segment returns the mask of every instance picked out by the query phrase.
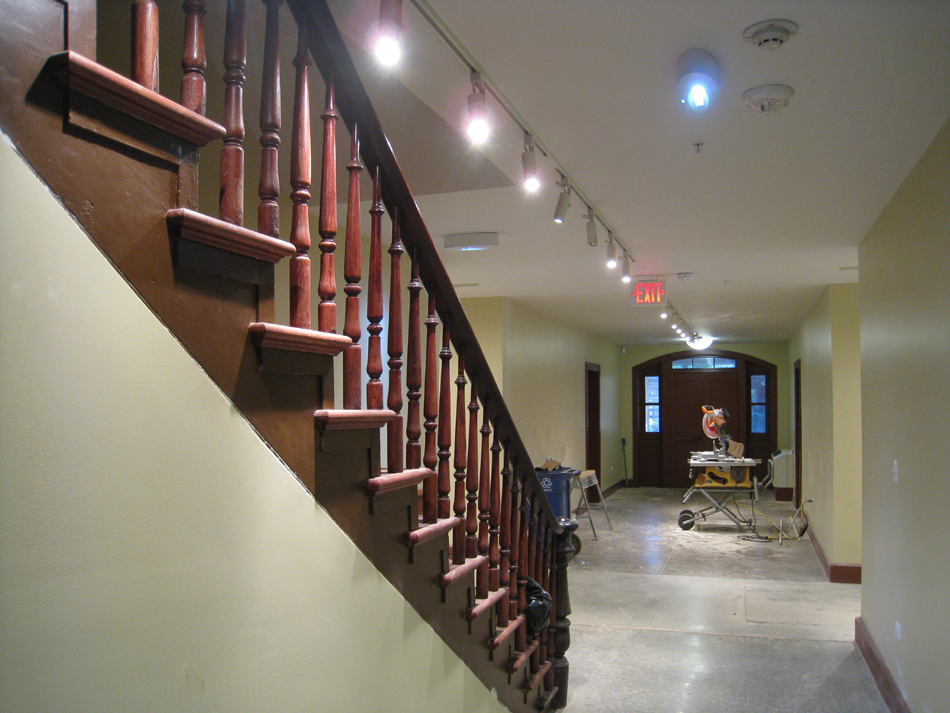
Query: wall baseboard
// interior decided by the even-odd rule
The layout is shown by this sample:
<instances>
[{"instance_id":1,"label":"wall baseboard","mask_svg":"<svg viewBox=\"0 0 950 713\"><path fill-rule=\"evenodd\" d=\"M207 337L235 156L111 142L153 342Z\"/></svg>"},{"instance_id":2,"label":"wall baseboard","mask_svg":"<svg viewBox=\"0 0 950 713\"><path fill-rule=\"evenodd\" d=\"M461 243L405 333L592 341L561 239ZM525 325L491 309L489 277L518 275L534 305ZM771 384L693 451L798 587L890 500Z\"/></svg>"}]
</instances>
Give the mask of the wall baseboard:
<instances>
[{"instance_id":1,"label":"wall baseboard","mask_svg":"<svg viewBox=\"0 0 950 713\"><path fill-rule=\"evenodd\" d=\"M829 581L833 583L854 584L861 584L862 565L829 563L813 528L810 528L808 534L816 554Z\"/></svg>"},{"instance_id":2,"label":"wall baseboard","mask_svg":"<svg viewBox=\"0 0 950 713\"><path fill-rule=\"evenodd\" d=\"M889 710L893 713L912 713L897 684L886 664L869 631L861 616L855 619L855 642L866 662L873 678Z\"/></svg>"}]
</instances>

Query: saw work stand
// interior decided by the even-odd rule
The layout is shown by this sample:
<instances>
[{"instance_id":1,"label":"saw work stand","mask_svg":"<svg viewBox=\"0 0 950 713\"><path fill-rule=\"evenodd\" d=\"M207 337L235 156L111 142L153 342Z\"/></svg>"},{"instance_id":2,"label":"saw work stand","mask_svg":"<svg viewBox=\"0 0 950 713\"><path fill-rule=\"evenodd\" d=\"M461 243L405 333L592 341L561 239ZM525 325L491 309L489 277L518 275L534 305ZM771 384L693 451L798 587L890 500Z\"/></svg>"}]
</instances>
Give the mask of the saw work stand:
<instances>
[{"instance_id":1,"label":"saw work stand","mask_svg":"<svg viewBox=\"0 0 950 713\"><path fill-rule=\"evenodd\" d=\"M748 494L751 500L758 501L758 484L755 478L751 476L750 469L762 461L749 458L734 458L720 455L715 452L693 452L689 460L690 478L693 482L683 499L684 504L696 493L700 493L709 502L707 506L697 511L687 509L679 512L678 525L684 530L691 530L697 521L705 521L714 514L721 513L733 521L740 530L752 528L752 521L741 516L735 501L737 495Z\"/></svg>"}]
</instances>

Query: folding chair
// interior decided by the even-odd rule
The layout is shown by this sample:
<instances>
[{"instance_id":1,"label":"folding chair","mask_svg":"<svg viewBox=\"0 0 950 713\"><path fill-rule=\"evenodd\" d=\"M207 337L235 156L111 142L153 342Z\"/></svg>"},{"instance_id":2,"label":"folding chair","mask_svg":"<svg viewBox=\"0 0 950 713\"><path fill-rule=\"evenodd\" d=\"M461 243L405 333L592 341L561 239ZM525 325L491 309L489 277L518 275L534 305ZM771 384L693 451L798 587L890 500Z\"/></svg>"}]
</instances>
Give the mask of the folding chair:
<instances>
[{"instance_id":1,"label":"folding chair","mask_svg":"<svg viewBox=\"0 0 950 713\"><path fill-rule=\"evenodd\" d=\"M592 508L596 507L603 510L607 519L608 525L611 530L613 529L607 509L605 499L596 475L596 471L592 470L587 470L572 478L572 489L576 488L580 490L582 501L587 511L587 516L590 521L595 540L598 539L591 512ZM588 500L586 493L586 489L590 487L595 487L601 502L592 504Z\"/></svg>"}]
</instances>

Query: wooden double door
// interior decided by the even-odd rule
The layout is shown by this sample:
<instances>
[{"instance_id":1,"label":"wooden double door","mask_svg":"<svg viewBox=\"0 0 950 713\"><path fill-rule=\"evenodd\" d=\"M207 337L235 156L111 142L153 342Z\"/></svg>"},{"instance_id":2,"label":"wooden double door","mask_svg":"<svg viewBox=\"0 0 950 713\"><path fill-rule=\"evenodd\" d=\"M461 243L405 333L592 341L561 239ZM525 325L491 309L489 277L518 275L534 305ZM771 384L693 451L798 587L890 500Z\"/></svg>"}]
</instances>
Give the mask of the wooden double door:
<instances>
[{"instance_id":1,"label":"wooden double door","mask_svg":"<svg viewBox=\"0 0 950 713\"><path fill-rule=\"evenodd\" d=\"M776 447L776 366L740 354L716 352L724 358L735 362L735 367L706 369L674 368L674 363L695 356L695 352L668 355L633 368L634 394L633 444L634 484L639 486L686 488L691 485L687 462L692 451L712 450L712 441L702 431L702 406L709 405L728 410L726 432L735 440L745 444L747 456L764 461L752 472L762 480L765 476L767 467L765 462ZM648 401L657 401L646 396L646 377L659 378L659 428L645 416ZM754 428L751 424L752 400L765 407L764 432L760 415ZM756 385L766 384L766 396L752 395L750 385L751 376L757 376Z\"/></svg>"}]
</instances>

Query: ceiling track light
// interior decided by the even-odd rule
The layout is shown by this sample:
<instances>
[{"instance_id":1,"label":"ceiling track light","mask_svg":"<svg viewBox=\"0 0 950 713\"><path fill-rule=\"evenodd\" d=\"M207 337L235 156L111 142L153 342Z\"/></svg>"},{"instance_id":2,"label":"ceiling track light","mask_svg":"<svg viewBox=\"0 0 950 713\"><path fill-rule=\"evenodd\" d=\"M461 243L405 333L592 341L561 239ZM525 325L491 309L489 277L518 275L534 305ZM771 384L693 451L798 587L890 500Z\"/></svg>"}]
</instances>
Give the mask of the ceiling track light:
<instances>
[{"instance_id":1,"label":"ceiling track light","mask_svg":"<svg viewBox=\"0 0 950 713\"><path fill-rule=\"evenodd\" d=\"M677 89L680 101L696 111L705 111L719 89L720 75L719 67L709 52L699 49L690 49L680 55L677 61Z\"/></svg>"},{"instance_id":2,"label":"ceiling track light","mask_svg":"<svg viewBox=\"0 0 950 713\"><path fill-rule=\"evenodd\" d=\"M622 279L621 277L623 283L630 283L632 278L630 272L630 264L632 261L629 257L625 250L622 258Z\"/></svg>"},{"instance_id":3,"label":"ceiling track light","mask_svg":"<svg viewBox=\"0 0 950 713\"><path fill-rule=\"evenodd\" d=\"M617 266L616 245L616 240L612 232L608 231L607 244L607 259L606 264L608 268L612 269Z\"/></svg>"},{"instance_id":4,"label":"ceiling track light","mask_svg":"<svg viewBox=\"0 0 950 713\"><path fill-rule=\"evenodd\" d=\"M554 215L554 223L562 224L566 217L567 211L570 206L570 202L571 184L562 174L562 178L555 184L562 188L562 192L559 196Z\"/></svg>"},{"instance_id":5,"label":"ceiling track light","mask_svg":"<svg viewBox=\"0 0 950 713\"><path fill-rule=\"evenodd\" d=\"M374 53L380 64L389 67L394 67L401 59L402 21L402 0L380 0L380 18L375 42Z\"/></svg>"},{"instance_id":6,"label":"ceiling track light","mask_svg":"<svg viewBox=\"0 0 950 713\"><path fill-rule=\"evenodd\" d=\"M471 74L472 92L468 98L468 113L466 131L471 142L476 145L484 144L490 136L491 129L487 104L486 88L480 73L472 70Z\"/></svg>"},{"instance_id":7,"label":"ceiling track light","mask_svg":"<svg viewBox=\"0 0 950 713\"><path fill-rule=\"evenodd\" d=\"M526 133L524 137L524 150L522 154L523 180L523 185L526 191L530 193L536 193L540 187L540 182L534 138L531 134Z\"/></svg>"},{"instance_id":8,"label":"ceiling track light","mask_svg":"<svg viewBox=\"0 0 950 713\"><path fill-rule=\"evenodd\" d=\"M592 208L588 206L588 211L585 217L587 218L587 245L591 247L596 247L598 243L598 238L596 222L596 216Z\"/></svg>"}]
</instances>

